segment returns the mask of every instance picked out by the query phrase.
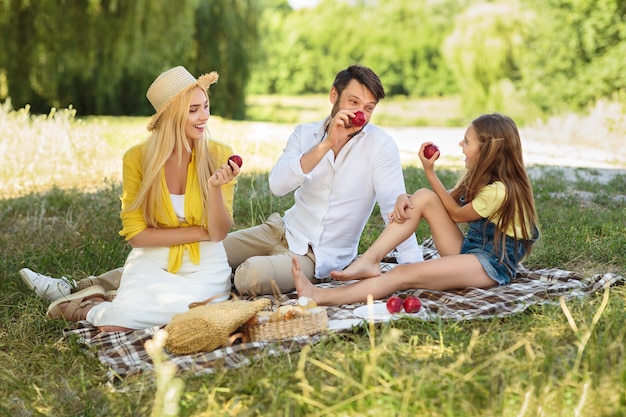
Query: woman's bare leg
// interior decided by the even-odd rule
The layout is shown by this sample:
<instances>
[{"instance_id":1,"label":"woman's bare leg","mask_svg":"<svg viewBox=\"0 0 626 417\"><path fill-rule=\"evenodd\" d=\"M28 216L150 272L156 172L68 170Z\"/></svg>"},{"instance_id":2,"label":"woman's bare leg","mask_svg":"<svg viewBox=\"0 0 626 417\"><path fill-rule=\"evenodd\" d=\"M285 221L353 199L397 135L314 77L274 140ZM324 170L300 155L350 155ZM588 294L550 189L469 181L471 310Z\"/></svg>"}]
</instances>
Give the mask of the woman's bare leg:
<instances>
[{"instance_id":1,"label":"woman's bare leg","mask_svg":"<svg viewBox=\"0 0 626 417\"><path fill-rule=\"evenodd\" d=\"M431 227L434 242L442 256L460 252L463 236L457 225L450 217L438 196L430 189L420 189L411 196L412 209L407 209L408 219L403 223L392 222L387 225L381 234L362 256L342 271L332 271L330 275L335 279L344 281L349 280L367 278L381 275L380 262L387 253L414 233L422 219L426 219Z\"/></svg>"},{"instance_id":2,"label":"woman's bare leg","mask_svg":"<svg viewBox=\"0 0 626 417\"><path fill-rule=\"evenodd\" d=\"M120 326L104 325L106 326L99 326L98 329L102 332L126 332L135 330L137 329L133 329Z\"/></svg>"},{"instance_id":3,"label":"woman's bare leg","mask_svg":"<svg viewBox=\"0 0 626 417\"><path fill-rule=\"evenodd\" d=\"M437 290L450 290L470 287L489 288L497 284L487 275L479 261L474 255L464 254L445 257L413 264L399 265L383 275L362 280L356 283L330 289L315 287L299 270L298 259L294 259L292 273L296 290L299 296L305 296L312 299L319 305L336 305L366 302L368 295L372 295L374 299L382 299L398 291L415 288Z\"/></svg>"}]
</instances>

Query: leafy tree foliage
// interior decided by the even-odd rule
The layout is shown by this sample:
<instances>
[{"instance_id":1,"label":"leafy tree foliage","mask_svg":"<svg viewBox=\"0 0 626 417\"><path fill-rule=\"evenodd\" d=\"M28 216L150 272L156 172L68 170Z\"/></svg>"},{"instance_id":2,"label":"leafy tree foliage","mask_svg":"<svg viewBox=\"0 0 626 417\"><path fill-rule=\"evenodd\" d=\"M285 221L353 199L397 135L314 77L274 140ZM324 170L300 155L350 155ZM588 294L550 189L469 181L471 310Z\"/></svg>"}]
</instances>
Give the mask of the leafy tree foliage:
<instances>
[{"instance_id":1,"label":"leafy tree foliage","mask_svg":"<svg viewBox=\"0 0 626 417\"><path fill-rule=\"evenodd\" d=\"M626 73L623 68L626 51L626 2L619 0L527 0L519 3L509 2L476 4L458 16L453 33L445 40L444 49L449 66L453 69L462 94L465 110L472 113L493 110L504 111L525 119L572 110L583 110L601 98L623 99L623 93L626 88Z\"/></svg>"},{"instance_id":2,"label":"leafy tree foliage","mask_svg":"<svg viewBox=\"0 0 626 417\"><path fill-rule=\"evenodd\" d=\"M532 102L546 112L556 112L569 109L582 110L600 98L615 98L615 94L623 94L626 89L626 72L624 68L626 53L626 2L622 0L526 0L527 5L535 11L535 17L532 24L533 30L526 39L526 51L519 64L522 74L520 86L526 90Z\"/></svg>"},{"instance_id":3,"label":"leafy tree foliage","mask_svg":"<svg viewBox=\"0 0 626 417\"><path fill-rule=\"evenodd\" d=\"M215 69L220 75L219 85L211 90L211 101L212 111L228 118L241 119L245 118L245 95L246 85L249 78L252 64L256 60L257 42L257 17L261 11L260 5L255 0L227 0L223 1L202 1L196 12L195 56L194 63L189 67L193 72L199 74Z\"/></svg>"},{"instance_id":4,"label":"leafy tree foliage","mask_svg":"<svg viewBox=\"0 0 626 417\"><path fill-rule=\"evenodd\" d=\"M286 0L261 0L262 8L258 25L259 35L259 49L257 53L257 59L253 64L250 83L248 87L250 92L256 94L279 94L284 92L282 86L286 77L284 58L287 56L283 52L285 28L285 22L292 10Z\"/></svg>"},{"instance_id":5,"label":"leafy tree foliage","mask_svg":"<svg viewBox=\"0 0 626 417\"><path fill-rule=\"evenodd\" d=\"M3 51L0 55L0 67L5 71L9 94L15 108L29 104L34 112L47 112L51 106L65 107L71 104L83 114L148 114L153 111L144 94L157 73L176 65L184 65L196 74L216 69L216 63L229 73L224 79L227 92L216 96L213 108L224 109L228 116L240 115L245 102L244 89L248 74L247 51L254 50L256 28L253 14L255 0L179 0L175 2L168 0L88 0L84 1L64 0L0 0L0 27L3 33Z\"/></svg>"},{"instance_id":6,"label":"leafy tree foliage","mask_svg":"<svg viewBox=\"0 0 626 417\"><path fill-rule=\"evenodd\" d=\"M257 93L302 94L328 92L329 85L337 71L356 62L373 68L380 76L389 95L434 96L454 93L456 88L455 81L440 52L440 46L445 36L453 29L449 16L463 9L469 1L449 0L434 1L424 0L402 0L352 1L323 0L313 9L303 9L292 12L285 11L285 1L274 0L266 2L273 7L266 8L262 28L262 53L250 88Z\"/></svg>"},{"instance_id":7,"label":"leafy tree foliage","mask_svg":"<svg viewBox=\"0 0 626 417\"><path fill-rule=\"evenodd\" d=\"M584 109L600 98L624 98L626 73L623 69L626 52L626 1L615 0L321 0L316 7L293 10L285 0L39 0L0 0L0 30L4 33L0 50L0 100L9 94L15 108L30 104L34 112L47 112L51 106L64 107L73 104L81 114L149 114L152 110L145 97L145 90L158 72L175 65L184 65L197 75L216 69L221 75L218 86L212 89L212 112L229 118L245 118L245 94L294 94L327 93L335 72L356 62L371 67L380 75L388 94L421 97L460 95L468 114L495 110L528 117L574 109Z\"/></svg>"},{"instance_id":8,"label":"leafy tree foliage","mask_svg":"<svg viewBox=\"0 0 626 417\"><path fill-rule=\"evenodd\" d=\"M399 94L416 97L429 97L456 94L457 85L450 68L444 61L440 48L444 39L454 28L451 17L463 10L471 1L457 0L444 0L435 2L427 0L381 0L377 8L364 9L364 26L357 28L363 39L364 59L372 63L374 69L378 71L391 95ZM380 28L370 32L370 28Z\"/></svg>"},{"instance_id":9,"label":"leafy tree foliage","mask_svg":"<svg viewBox=\"0 0 626 417\"><path fill-rule=\"evenodd\" d=\"M519 56L524 46L524 37L531 14L522 12L517 2L508 1L495 3L476 3L457 16L453 31L446 39L443 45L444 55L453 71L460 89L464 108L469 116L484 112L495 111L514 113L514 105L520 98L515 90L514 83L520 80L519 63Z\"/></svg>"}]
</instances>

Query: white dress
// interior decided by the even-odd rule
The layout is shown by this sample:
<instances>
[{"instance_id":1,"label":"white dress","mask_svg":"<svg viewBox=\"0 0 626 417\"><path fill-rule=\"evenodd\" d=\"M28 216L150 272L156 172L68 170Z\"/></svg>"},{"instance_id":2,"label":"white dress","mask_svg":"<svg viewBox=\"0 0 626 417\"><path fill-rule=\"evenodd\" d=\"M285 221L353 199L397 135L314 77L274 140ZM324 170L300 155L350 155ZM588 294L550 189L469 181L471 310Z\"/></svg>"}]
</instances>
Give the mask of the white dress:
<instances>
[{"instance_id":1,"label":"white dress","mask_svg":"<svg viewBox=\"0 0 626 417\"><path fill-rule=\"evenodd\" d=\"M175 275L167 271L169 247L149 248L133 248L125 263L117 295L113 301L100 303L88 312L86 319L94 326L111 325L137 329L166 325L174 315L188 310L188 305L193 302L202 301L219 294L227 294L215 301L228 299L231 289L231 271L223 244L219 242L200 242L200 261L197 266L190 259L187 251L185 251L181 268Z\"/></svg>"}]
</instances>

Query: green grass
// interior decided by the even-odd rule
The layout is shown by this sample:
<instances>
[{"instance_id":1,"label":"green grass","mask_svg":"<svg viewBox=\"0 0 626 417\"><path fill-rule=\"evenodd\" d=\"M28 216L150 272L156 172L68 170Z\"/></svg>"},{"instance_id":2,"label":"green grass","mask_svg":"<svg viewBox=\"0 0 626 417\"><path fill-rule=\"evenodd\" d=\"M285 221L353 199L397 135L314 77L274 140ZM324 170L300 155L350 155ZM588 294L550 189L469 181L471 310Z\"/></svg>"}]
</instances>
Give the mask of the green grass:
<instances>
[{"instance_id":1,"label":"green grass","mask_svg":"<svg viewBox=\"0 0 626 417\"><path fill-rule=\"evenodd\" d=\"M625 287L618 286L607 293L570 301L565 305L536 306L517 316L467 322L399 320L332 336L299 352L263 358L239 369L218 369L212 375L180 375L186 386L180 402L180 416L513 416L626 416ZM130 377L111 387L105 369L91 351L73 340L62 339L63 323L45 319L46 304L28 290L17 274L25 266L49 275L79 278L122 265L129 248L117 234L121 226L118 214L120 185L114 178L122 151L142 136L144 120L101 118L76 122L48 117L30 122L14 114L2 114L6 127L0 138L0 149L13 151L1 170L0 232L0 416L150 416L156 393L154 373ZM581 170L571 179L557 169L547 169L533 181L543 237L525 266L565 268L589 274L599 272L626 274L626 176L620 174L607 183L594 180L593 170ZM266 171L253 169L241 175L235 201L236 229L257 224L274 211L282 212L292 204L291 196L276 198L268 191ZM368 225L360 246L363 251L379 234L383 224L376 211ZM413 190L427 185L419 167L405 167L406 188ZM234 132L244 131L246 125L215 120L219 131L228 126ZM440 173L445 184L453 185L459 172L446 169ZM424 224L416 231L419 241L429 236L428 227ZM40 182L25 186L29 178L40 178ZM31 134L35 129L47 139ZM278 150L286 138L278 138ZM30 170L22 169L28 159Z\"/></svg>"}]
</instances>

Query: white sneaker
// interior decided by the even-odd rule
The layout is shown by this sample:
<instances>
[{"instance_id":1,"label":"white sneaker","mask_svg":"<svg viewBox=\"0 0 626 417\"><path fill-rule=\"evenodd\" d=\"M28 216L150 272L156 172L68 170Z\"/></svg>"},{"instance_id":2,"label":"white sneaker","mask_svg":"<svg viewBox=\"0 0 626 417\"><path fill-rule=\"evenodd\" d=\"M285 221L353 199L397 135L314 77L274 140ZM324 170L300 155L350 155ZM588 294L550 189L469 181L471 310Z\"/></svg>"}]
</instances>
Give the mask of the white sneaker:
<instances>
[{"instance_id":1,"label":"white sneaker","mask_svg":"<svg viewBox=\"0 0 626 417\"><path fill-rule=\"evenodd\" d=\"M44 299L51 302L62 297L66 297L71 294L72 290L76 286L76 282L72 279L71 281L64 277L60 279L37 273L27 268L23 268L19 272L20 275L25 284L39 296Z\"/></svg>"}]
</instances>

